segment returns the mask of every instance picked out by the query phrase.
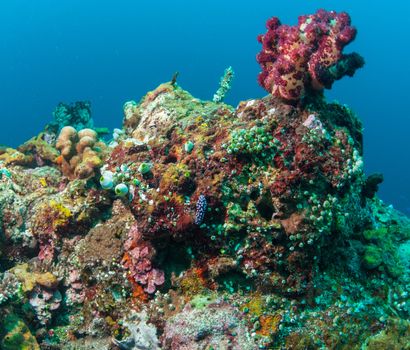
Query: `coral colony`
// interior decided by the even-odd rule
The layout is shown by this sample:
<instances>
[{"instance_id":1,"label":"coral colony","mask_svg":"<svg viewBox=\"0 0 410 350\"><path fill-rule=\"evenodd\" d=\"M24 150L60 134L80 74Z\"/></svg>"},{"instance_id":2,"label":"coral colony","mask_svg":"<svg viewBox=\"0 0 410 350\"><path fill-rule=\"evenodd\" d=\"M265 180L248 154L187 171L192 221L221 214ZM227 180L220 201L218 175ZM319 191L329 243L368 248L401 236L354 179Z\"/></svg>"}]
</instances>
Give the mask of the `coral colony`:
<instances>
[{"instance_id":1,"label":"coral colony","mask_svg":"<svg viewBox=\"0 0 410 350\"><path fill-rule=\"evenodd\" d=\"M276 17L267 21L267 32L258 37L263 49L257 57L262 69L258 81L270 94L264 98L243 101L235 108L223 103L234 72L228 68L213 101L200 101L171 81L146 94L139 102L126 102L122 127L115 130L111 141L104 142L101 129L94 129L88 102L57 106L54 120L39 134L16 149L0 148L0 333L1 349L169 349L173 350L338 349L408 349L410 336L409 219L380 200L375 193L383 177L377 174L366 177L363 171L362 122L345 106L325 101L322 91L344 76L351 76L364 62L358 54L343 54L343 49L357 34L347 14L319 10L316 14L300 17L297 26L282 25Z\"/></svg>"},{"instance_id":2,"label":"coral colony","mask_svg":"<svg viewBox=\"0 0 410 350\"><path fill-rule=\"evenodd\" d=\"M260 85L273 95L286 100L298 100L312 90L330 89L334 81L340 79L345 75L352 76L356 70L364 65L364 59L356 53L342 54L344 47L355 39L356 29L350 25L350 16L346 13L328 12L320 9L316 14L299 17L298 26L282 25L277 17L273 17L267 21L266 26L268 30L266 34L258 36L258 40L262 45L262 51L258 54L257 59L263 69L258 78Z\"/></svg>"}]
</instances>

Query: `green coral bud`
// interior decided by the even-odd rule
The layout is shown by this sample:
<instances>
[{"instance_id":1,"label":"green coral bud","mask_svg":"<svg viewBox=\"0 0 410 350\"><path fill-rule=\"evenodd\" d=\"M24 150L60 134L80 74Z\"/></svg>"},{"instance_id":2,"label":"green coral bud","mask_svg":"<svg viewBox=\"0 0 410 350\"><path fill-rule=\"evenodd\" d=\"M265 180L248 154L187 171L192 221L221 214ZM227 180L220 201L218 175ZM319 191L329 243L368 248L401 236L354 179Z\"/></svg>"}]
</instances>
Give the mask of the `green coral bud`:
<instances>
[{"instance_id":1,"label":"green coral bud","mask_svg":"<svg viewBox=\"0 0 410 350\"><path fill-rule=\"evenodd\" d=\"M107 171L103 173L100 178L100 184L102 188L108 190L108 189L112 189L114 186L113 173L109 171Z\"/></svg>"},{"instance_id":2,"label":"green coral bud","mask_svg":"<svg viewBox=\"0 0 410 350\"><path fill-rule=\"evenodd\" d=\"M0 178L4 175L5 177L10 178L11 178L11 174L9 170L5 168L1 168L3 169L0 169Z\"/></svg>"},{"instance_id":3,"label":"green coral bud","mask_svg":"<svg viewBox=\"0 0 410 350\"><path fill-rule=\"evenodd\" d=\"M145 163L141 163L138 169L139 172L144 175L145 174L149 173L151 171L152 165L153 164L147 163L143 162Z\"/></svg>"},{"instance_id":4,"label":"green coral bud","mask_svg":"<svg viewBox=\"0 0 410 350\"><path fill-rule=\"evenodd\" d=\"M194 147L194 143L193 142L189 140L190 141L188 141L184 144L184 148L185 152L190 153L191 153Z\"/></svg>"},{"instance_id":5,"label":"green coral bud","mask_svg":"<svg viewBox=\"0 0 410 350\"><path fill-rule=\"evenodd\" d=\"M120 197L123 197L127 195L129 191L128 186L122 182L115 187L115 194Z\"/></svg>"},{"instance_id":6,"label":"green coral bud","mask_svg":"<svg viewBox=\"0 0 410 350\"><path fill-rule=\"evenodd\" d=\"M128 172L129 170L128 166L126 164L122 164L120 167L120 170L123 172Z\"/></svg>"}]
</instances>

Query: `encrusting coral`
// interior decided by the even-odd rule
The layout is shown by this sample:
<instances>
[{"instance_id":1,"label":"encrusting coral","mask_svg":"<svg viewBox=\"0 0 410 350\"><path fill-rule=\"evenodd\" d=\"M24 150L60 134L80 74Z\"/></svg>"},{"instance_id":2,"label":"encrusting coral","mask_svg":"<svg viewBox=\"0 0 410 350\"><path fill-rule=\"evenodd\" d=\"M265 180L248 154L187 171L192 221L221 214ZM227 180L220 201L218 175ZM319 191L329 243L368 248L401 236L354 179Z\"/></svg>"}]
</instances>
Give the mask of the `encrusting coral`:
<instances>
[{"instance_id":1,"label":"encrusting coral","mask_svg":"<svg viewBox=\"0 0 410 350\"><path fill-rule=\"evenodd\" d=\"M130 229L127 239L124 244L125 253L122 262L129 271L130 277L134 283L139 283L145 286L144 290L148 293L154 293L157 287L162 285L164 282L164 272L152 267L152 261L156 253L151 243L142 239L142 235L138 231L138 227L135 223Z\"/></svg>"},{"instance_id":2,"label":"encrusting coral","mask_svg":"<svg viewBox=\"0 0 410 350\"><path fill-rule=\"evenodd\" d=\"M298 27L286 27L271 19L267 35L261 38L266 52L258 56L263 68L261 81L271 94L263 98L243 101L235 108L220 101L200 101L173 81L161 85L144 96L139 103L132 101L125 104L122 129L114 129L113 139L106 147L93 130L64 127L55 143L47 134L22 146L18 152L0 148L0 312L7 316L0 319L0 336L3 348L86 349L162 349L166 350L225 349L351 349L406 348L409 328L410 302L409 218L382 202L376 194L383 177L364 174L362 124L349 107L328 102L317 92L358 67L359 56L342 55L343 46L353 40L355 32L347 15L320 11L314 15L301 17ZM53 151L61 153L54 162Z\"/></svg>"}]
</instances>

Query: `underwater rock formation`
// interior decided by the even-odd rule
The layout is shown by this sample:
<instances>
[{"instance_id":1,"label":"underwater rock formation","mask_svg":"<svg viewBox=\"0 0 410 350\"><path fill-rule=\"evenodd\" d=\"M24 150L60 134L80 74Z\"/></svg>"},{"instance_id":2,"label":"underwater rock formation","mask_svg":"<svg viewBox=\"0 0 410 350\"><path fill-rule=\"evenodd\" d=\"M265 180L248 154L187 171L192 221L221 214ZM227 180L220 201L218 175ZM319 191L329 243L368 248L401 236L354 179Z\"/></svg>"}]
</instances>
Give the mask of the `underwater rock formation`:
<instances>
[{"instance_id":1,"label":"underwater rock formation","mask_svg":"<svg viewBox=\"0 0 410 350\"><path fill-rule=\"evenodd\" d=\"M382 179L380 175L366 177L363 170L362 124L350 109L337 103L327 103L320 94L313 93L302 103L288 103L289 97L301 99L302 93L287 95L270 86L273 95L241 102L236 108L217 101L200 101L171 81L144 95L140 102L129 101L124 106L123 128L114 130L113 141L105 146L94 131L63 127L58 139L47 143L47 147L62 155L43 163L10 161L12 152L0 159L0 311L5 317L0 319L0 338L4 349L117 349L356 349L405 348L409 325L410 262L409 258L410 220L377 197L377 187ZM325 18L338 20L352 32L345 15L320 12L304 19L310 24ZM21 159L32 156L40 141L35 146L18 148ZM99 161L89 163L84 154L88 148ZM83 164L89 171L79 171L76 166ZM303 94L308 94L310 89L303 85Z\"/></svg>"}]
</instances>

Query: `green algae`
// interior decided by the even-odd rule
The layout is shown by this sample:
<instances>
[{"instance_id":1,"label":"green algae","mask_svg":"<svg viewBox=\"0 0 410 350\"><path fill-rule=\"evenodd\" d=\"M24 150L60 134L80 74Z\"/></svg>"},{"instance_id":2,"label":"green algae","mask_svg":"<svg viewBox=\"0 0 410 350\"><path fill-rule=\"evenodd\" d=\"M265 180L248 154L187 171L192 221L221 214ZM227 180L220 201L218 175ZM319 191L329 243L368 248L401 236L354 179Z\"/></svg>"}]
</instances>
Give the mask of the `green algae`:
<instances>
[{"instance_id":1,"label":"green algae","mask_svg":"<svg viewBox=\"0 0 410 350\"><path fill-rule=\"evenodd\" d=\"M363 266L368 269L372 270L380 266L390 275L394 277L399 277L403 272L404 268L398 256L398 249L399 245L398 242L406 238L408 234L408 231L396 225L391 225L389 226L384 226L374 229L364 231L363 236L365 244L365 248L363 258Z\"/></svg>"},{"instance_id":2,"label":"green algae","mask_svg":"<svg viewBox=\"0 0 410 350\"><path fill-rule=\"evenodd\" d=\"M198 294L191 299L190 303L193 308L199 309L203 309L213 302L217 299L217 296L213 294Z\"/></svg>"},{"instance_id":3,"label":"green algae","mask_svg":"<svg viewBox=\"0 0 410 350\"><path fill-rule=\"evenodd\" d=\"M363 264L365 268L370 269L374 269L376 268L383 262L382 251L380 248L374 245L368 245L365 249L365 251L363 259Z\"/></svg>"},{"instance_id":4,"label":"green algae","mask_svg":"<svg viewBox=\"0 0 410 350\"><path fill-rule=\"evenodd\" d=\"M1 344L1 348L4 350L39 350L40 348L35 337L31 333L29 329L25 323L19 318L13 314L9 314L4 317L5 318L1 321L4 335Z\"/></svg>"}]
</instances>

